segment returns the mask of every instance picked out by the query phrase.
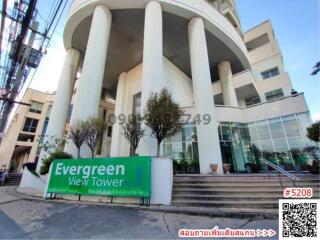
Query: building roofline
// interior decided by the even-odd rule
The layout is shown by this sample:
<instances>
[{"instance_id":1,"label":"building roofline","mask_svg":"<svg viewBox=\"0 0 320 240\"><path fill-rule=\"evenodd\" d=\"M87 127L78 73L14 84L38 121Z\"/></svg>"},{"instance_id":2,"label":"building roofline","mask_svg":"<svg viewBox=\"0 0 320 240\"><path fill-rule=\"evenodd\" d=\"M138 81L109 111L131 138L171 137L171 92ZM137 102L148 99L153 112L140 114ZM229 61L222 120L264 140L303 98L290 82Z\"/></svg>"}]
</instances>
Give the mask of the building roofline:
<instances>
[{"instance_id":1,"label":"building roofline","mask_svg":"<svg viewBox=\"0 0 320 240\"><path fill-rule=\"evenodd\" d=\"M247 33L257 28L266 23L270 22L271 24L271 20L269 19L266 20L259 24L251 28L244 33Z\"/></svg>"},{"instance_id":2,"label":"building roofline","mask_svg":"<svg viewBox=\"0 0 320 240\"><path fill-rule=\"evenodd\" d=\"M45 92L35 89L31 88L27 88L26 91L30 90L38 92L43 94L50 95L55 95L55 93L53 92Z\"/></svg>"}]
</instances>

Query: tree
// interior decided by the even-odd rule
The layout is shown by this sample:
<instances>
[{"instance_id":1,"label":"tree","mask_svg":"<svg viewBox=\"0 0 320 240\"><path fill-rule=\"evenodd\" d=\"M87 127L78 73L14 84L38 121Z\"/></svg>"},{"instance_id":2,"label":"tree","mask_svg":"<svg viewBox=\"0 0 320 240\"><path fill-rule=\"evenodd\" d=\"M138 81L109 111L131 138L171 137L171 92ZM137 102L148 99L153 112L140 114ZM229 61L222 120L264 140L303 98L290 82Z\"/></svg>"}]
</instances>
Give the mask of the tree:
<instances>
[{"instance_id":1,"label":"tree","mask_svg":"<svg viewBox=\"0 0 320 240\"><path fill-rule=\"evenodd\" d=\"M151 131L151 135L157 139L157 156L161 155L160 154L160 145L162 141L166 138L174 135L182 128L182 124L181 120L184 113L180 108L179 104L174 102L168 90L165 88L159 93L153 93L147 102L146 107L144 114L145 124L149 127Z\"/></svg>"},{"instance_id":2,"label":"tree","mask_svg":"<svg viewBox=\"0 0 320 240\"><path fill-rule=\"evenodd\" d=\"M309 127L307 129L307 137L311 140L317 143L320 141L320 121L318 122L317 122L313 124Z\"/></svg>"},{"instance_id":3,"label":"tree","mask_svg":"<svg viewBox=\"0 0 320 240\"><path fill-rule=\"evenodd\" d=\"M128 119L128 123L127 123L122 127L123 129L123 134L126 139L130 144L132 148L132 154L134 155L136 154L136 150L140 141L140 139L144 136L145 132L144 128L142 126L143 118L139 115L133 115Z\"/></svg>"},{"instance_id":4,"label":"tree","mask_svg":"<svg viewBox=\"0 0 320 240\"><path fill-rule=\"evenodd\" d=\"M77 158L80 158L80 152L82 144L84 143L87 132L86 125L83 121L79 121L75 123L70 127L69 136L69 138L74 144L77 148Z\"/></svg>"},{"instance_id":5,"label":"tree","mask_svg":"<svg viewBox=\"0 0 320 240\"><path fill-rule=\"evenodd\" d=\"M97 146L100 141L101 140L102 140L104 134L107 128L107 123L102 120L103 119L97 118L90 118L84 123L86 131L85 132L85 143L87 144L91 151L92 158L94 158L94 153Z\"/></svg>"}]
</instances>

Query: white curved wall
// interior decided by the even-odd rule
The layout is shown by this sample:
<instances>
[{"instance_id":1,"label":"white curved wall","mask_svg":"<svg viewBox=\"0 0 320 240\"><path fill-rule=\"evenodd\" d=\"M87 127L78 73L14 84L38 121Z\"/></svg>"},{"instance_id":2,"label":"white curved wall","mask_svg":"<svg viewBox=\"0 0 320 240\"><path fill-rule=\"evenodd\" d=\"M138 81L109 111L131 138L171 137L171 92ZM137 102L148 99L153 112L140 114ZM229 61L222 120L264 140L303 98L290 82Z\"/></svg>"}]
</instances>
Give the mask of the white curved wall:
<instances>
[{"instance_id":1,"label":"white curved wall","mask_svg":"<svg viewBox=\"0 0 320 240\"><path fill-rule=\"evenodd\" d=\"M234 52L246 69L249 68L248 54L244 42L236 30L225 17L216 10L205 1L203 0L160 0L163 10L163 11L189 19L198 16L202 17L205 23L205 28L222 41ZM153 0L91 0L74 0L71 6L64 34L64 40L65 48L67 49L71 47L72 37L73 33L80 22L93 13L95 7L100 4L104 5L111 10L128 9L144 9L148 2Z\"/></svg>"}]
</instances>

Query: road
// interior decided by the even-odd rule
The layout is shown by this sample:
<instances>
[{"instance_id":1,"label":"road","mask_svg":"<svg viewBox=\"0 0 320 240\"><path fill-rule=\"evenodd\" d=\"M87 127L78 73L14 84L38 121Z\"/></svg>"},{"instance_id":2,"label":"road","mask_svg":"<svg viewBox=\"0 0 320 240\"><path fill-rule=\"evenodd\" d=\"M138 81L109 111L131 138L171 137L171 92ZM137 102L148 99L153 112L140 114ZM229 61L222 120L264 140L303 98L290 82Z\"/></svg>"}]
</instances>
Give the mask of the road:
<instances>
[{"instance_id":1,"label":"road","mask_svg":"<svg viewBox=\"0 0 320 240\"><path fill-rule=\"evenodd\" d=\"M220 228L238 228L247 229L252 228L269 229L271 228L277 231L278 225L278 220L265 220L222 218L217 218L209 217L146 211L133 209L117 208L112 208L101 205L45 201L33 199L26 199L20 195L12 194L14 191L12 187L0 187L0 239L40 239L48 238L63 239L167 239L177 239L179 229L188 229L205 228L210 229L216 226ZM276 235L273 239L279 239Z\"/></svg>"}]
</instances>

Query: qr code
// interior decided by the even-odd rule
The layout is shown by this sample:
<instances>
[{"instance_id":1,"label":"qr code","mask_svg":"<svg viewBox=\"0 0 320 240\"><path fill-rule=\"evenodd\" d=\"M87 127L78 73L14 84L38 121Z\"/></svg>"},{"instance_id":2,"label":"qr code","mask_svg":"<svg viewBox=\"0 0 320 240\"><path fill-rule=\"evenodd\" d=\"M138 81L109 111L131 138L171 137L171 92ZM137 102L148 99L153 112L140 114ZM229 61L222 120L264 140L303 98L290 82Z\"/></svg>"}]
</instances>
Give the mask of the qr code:
<instances>
[{"instance_id":1,"label":"qr code","mask_svg":"<svg viewBox=\"0 0 320 240\"><path fill-rule=\"evenodd\" d=\"M320 236L319 233L319 213L320 201L315 199L302 200L279 200L279 235L281 235L283 239L293 239L298 238L309 239L317 238L318 240Z\"/></svg>"}]
</instances>

